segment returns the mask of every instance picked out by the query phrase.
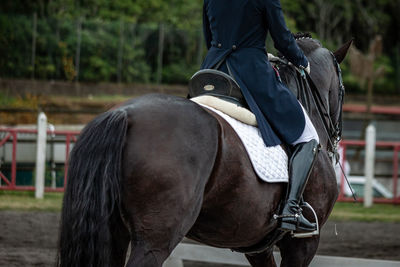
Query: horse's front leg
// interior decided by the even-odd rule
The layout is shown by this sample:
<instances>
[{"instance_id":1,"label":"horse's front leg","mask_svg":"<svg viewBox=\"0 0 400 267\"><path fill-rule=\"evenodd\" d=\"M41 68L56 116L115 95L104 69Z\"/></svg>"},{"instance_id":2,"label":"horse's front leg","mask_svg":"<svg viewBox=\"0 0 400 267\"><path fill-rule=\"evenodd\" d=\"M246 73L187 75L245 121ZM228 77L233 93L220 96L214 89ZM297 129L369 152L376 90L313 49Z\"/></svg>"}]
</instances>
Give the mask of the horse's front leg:
<instances>
[{"instance_id":1,"label":"horse's front leg","mask_svg":"<svg viewBox=\"0 0 400 267\"><path fill-rule=\"evenodd\" d=\"M253 255L245 255L252 267L275 267L277 266L273 256L273 250L271 249L262 253Z\"/></svg>"},{"instance_id":2,"label":"horse's front leg","mask_svg":"<svg viewBox=\"0 0 400 267\"><path fill-rule=\"evenodd\" d=\"M314 237L306 238L292 238L288 233L282 240L278 242L277 246L279 247L282 259L281 263L281 267L305 267L309 266L317 251L318 246L319 242L319 235Z\"/></svg>"}]
</instances>

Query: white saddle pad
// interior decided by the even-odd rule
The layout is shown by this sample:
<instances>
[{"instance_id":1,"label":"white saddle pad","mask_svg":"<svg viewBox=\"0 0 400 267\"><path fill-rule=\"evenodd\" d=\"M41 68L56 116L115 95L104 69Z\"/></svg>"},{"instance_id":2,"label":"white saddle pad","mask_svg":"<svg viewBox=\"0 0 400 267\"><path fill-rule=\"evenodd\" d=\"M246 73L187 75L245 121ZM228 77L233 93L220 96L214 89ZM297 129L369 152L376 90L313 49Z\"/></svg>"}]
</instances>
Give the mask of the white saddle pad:
<instances>
[{"instance_id":1,"label":"white saddle pad","mask_svg":"<svg viewBox=\"0 0 400 267\"><path fill-rule=\"evenodd\" d=\"M283 182L288 182L288 156L280 145L271 147L265 146L258 128L256 127L245 124L229 116L224 113L206 105L200 104L202 106L211 110L219 115L227 121L237 133L244 145L247 151L255 171L261 180L272 183Z\"/></svg>"}]
</instances>

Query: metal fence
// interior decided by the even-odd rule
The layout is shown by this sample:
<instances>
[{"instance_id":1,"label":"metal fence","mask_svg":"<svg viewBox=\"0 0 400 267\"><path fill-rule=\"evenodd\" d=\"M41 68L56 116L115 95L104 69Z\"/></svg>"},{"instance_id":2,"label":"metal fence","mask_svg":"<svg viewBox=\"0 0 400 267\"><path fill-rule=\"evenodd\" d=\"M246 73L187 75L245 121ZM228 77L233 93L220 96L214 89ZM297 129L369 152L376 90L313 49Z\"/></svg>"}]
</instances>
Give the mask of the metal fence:
<instances>
[{"instance_id":1,"label":"metal fence","mask_svg":"<svg viewBox=\"0 0 400 267\"><path fill-rule=\"evenodd\" d=\"M33 129L21 129L5 128L0 130L0 190L16 190L35 191L33 180L34 180L33 174L36 146L35 144L36 140L37 130ZM50 192L63 192L67 181L68 159L72 144L76 142L76 138L80 133L76 131L54 131L48 130L47 133L48 138L47 141L49 144L47 154L47 159L46 186L45 191ZM23 181L23 164L33 163L26 169L32 179L24 179L29 181ZM57 186L57 172L59 173L58 178L59 182ZM61 165L61 168L57 168L56 164Z\"/></svg>"},{"instance_id":2,"label":"metal fence","mask_svg":"<svg viewBox=\"0 0 400 267\"><path fill-rule=\"evenodd\" d=\"M23 168L22 163L35 161L35 153L29 150L34 150L35 146L37 130L29 129L0 128L0 190L34 190L33 177L30 185L22 185L17 181L17 177ZM55 191L62 192L66 184L69 154L73 144L79 134L79 131L53 131L47 130L47 137L48 145L47 154L46 191ZM387 203L400 204L400 197L398 193L399 165L400 142L391 142L377 141L376 148L380 150L392 151L392 186L393 198L374 198L374 203ZM347 159L346 152L351 148L359 148L363 149L365 146L365 141L361 140L342 140L341 145L343 152L341 160L344 167ZM338 201L352 201L354 200L345 194L345 185L344 176L341 174L340 183L340 192ZM358 201L363 201L363 198L359 198ZM34 168L32 163L31 170ZM53 181L57 178L57 182ZM29 142L31 147L28 147ZM20 181L23 178L19 177Z\"/></svg>"},{"instance_id":3,"label":"metal fence","mask_svg":"<svg viewBox=\"0 0 400 267\"><path fill-rule=\"evenodd\" d=\"M388 151L392 151L392 186L393 198L389 199L385 198L374 198L374 203L387 203L400 204L400 197L397 192L399 175L399 162L400 142L377 141L375 145L376 149L384 150ZM346 163L347 157L347 152L349 148L363 148L367 145L365 140L342 140L340 145L343 150L341 158L341 162L342 166L346 166L345 161ZM340 180L340 191L338 201L349 202L355 201L354 199L345 195L345 187L346 183L345 178L342 172ZM359 202L363 202L363 198L358 198L357 201Z\"/></svg>"}]
</instances>

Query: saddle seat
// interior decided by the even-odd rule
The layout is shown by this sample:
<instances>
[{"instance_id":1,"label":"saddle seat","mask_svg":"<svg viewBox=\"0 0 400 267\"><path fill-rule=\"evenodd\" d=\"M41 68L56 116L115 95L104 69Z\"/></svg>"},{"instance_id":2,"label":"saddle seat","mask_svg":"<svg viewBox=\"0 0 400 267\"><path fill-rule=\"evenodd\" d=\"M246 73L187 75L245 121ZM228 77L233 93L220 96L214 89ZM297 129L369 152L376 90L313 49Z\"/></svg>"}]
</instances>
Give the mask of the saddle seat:
<instances>
[{"instance_id":1,"label":"saddle seat","mask_svg":"<svg viewBox=\"0 0 400 267\"><path fill-rule=\"evenodd\" d=\"M221 71L213 69L204 69L195 73L190 80L189 85L189 96L191 100L197 103L211 107L220 111L230 116L231 117L251 126L257 126L256 116L249 110L240 88L236 81L229 75Z\"/></svg>"}]
</instances>

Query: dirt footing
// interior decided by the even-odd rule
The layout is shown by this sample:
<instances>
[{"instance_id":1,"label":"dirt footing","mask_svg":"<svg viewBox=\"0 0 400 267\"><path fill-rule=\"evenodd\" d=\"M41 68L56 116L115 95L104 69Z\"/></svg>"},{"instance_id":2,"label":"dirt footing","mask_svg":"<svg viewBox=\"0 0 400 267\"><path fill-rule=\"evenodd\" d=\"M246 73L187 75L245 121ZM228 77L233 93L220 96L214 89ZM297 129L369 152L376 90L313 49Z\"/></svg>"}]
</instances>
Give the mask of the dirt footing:
<instances>
[{"instance_id":1,"label":"dirt footing","mask_svg":"<svg viewBox=\"0 0 400 267\"><path fill-rule=\"evenodd\" d=\"M60 213L30 212L0 211L0 266L8 267L33 266L54 266L55 261ZM393 260L400 260L400 224L396 223L380 223L374 222L370 223L360 222L328 222L322 232L318 255L324 255L378 259ZM217 265L200 263L186 262L185 267L226 267L229 265Z\"/></svg>"}]
</instances>

